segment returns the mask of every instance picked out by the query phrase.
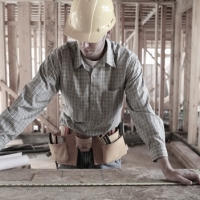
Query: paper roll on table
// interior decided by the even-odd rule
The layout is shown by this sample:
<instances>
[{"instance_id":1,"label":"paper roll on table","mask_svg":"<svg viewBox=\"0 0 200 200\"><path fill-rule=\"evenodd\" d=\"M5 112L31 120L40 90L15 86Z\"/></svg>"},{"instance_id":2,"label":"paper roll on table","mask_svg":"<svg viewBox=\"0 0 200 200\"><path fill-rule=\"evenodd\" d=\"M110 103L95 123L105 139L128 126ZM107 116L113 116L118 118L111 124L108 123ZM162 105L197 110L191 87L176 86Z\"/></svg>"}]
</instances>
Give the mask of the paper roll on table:
<instances>
[{"instance_id":1,"label":"paper roll on table","mask_svg":"<svg viewBox=\"0 0 200 200\"><path fill-rule=\"evenodd\" d=\"M23 166L28 165L29 161L29 157L27 155L23 155L22 157L22 153L15 153L17 154L12 154L4 156L0 156L0 170L4 170L13 168Z\"/></svg>"}]
</instances>

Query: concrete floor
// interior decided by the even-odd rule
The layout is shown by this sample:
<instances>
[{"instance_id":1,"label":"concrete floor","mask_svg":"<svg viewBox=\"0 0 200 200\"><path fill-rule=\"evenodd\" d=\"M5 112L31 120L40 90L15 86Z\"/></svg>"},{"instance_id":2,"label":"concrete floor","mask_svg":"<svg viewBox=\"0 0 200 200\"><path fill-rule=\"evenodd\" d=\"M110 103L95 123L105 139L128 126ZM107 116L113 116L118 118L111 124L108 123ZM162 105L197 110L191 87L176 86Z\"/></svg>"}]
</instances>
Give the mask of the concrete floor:
<instances>
[{"instance_id":1,"label":"concrete floor","mask_svg":"<svg viewBox=\"0 0 200 200\"><path fill-rule=\"evenodd\" d=\"M123 157L122 160L122 169L129 169L139 167L144 167L148 169L154 169L158 168L158 165L156 163L152 162L150 153L147 148L146 145L138 145L134 146L129 146L128 154ZM29 156L30 160L30 164L32 169L56 169L55 164L51 157L47 157L45 153L38 153L36 154L26 154ZM180 169L184 169L184 167L169 151L169 158L171 165L175 168Z\"/></svg>"}]
</instances>

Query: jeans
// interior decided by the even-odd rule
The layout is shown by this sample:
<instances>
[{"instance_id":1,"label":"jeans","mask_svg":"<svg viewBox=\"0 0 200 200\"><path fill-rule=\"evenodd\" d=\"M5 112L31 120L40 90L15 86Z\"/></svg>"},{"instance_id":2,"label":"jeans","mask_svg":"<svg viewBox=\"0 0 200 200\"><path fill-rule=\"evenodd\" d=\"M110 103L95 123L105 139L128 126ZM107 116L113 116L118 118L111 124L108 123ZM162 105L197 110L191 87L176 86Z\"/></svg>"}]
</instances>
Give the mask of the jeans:
<instances>
[{"instance_id":1,"label":"jeans","mask_svg":"<svg viewBox=\"0 0 200 200\"><path fill-rule=\"evenodd\" d=\"M121 159L117 160L107 164L96 165L94 164L93 153L92 149L89 150L91 151L85 152L78 151L77 166L63 165L61 164L59 167L59 169L106 169L117 168L121 168Z\"/></svg>"}]
</instances>

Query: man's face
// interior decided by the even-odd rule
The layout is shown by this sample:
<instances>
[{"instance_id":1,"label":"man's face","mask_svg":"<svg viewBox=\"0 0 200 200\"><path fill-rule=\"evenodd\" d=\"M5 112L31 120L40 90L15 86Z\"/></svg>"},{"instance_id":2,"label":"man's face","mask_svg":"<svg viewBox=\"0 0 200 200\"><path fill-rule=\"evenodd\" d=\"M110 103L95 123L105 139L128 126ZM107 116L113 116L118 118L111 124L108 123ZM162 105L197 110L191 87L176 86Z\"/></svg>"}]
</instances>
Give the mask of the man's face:
<instances>
[{"instance_id":1,"label":"man's face","mask_svg":"<svg viewBox=\"0 0 200 200\"><path fill-rule=\"evenodd\" d=\"M92 61L98 60L103 56L104 52L105 42L107 35L107 34L103 36L102 36L98 42L96 43L92 43L77 41L78 43L78 47L79 45L80 50L85 58L89 59L90 60L94 60Z\"/></svg>"}]
</instances>

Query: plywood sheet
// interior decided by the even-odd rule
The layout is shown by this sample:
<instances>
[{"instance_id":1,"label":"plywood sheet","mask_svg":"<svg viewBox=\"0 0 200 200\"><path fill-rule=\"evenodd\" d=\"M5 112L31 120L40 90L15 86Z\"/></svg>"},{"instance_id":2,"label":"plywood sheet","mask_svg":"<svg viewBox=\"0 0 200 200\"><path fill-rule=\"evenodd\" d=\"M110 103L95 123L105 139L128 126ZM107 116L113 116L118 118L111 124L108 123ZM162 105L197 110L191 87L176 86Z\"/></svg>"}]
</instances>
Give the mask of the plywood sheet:
<instances>
[{"instance_id":1,"label":"plywood sheet","mask_svg":"<svg viewBox=\"0 0 200 200\"><path fill-rule=\"evenodd\" d=\"M188 187L178 185L176 186L111 186L71 187L10 187L0 188L0 199L6 200L10 199L15 200L28 199L33 200L38 199L59 200L68 199L97 200L108 199L106 200L117 199L123 200L132 199L142 200L151 199L191 199L195 200L199 199L200 193L200 186L196 185ZM85 183L98 182L102 183L113 182L148 182L152 183L159 182L163 182L164 177L160 170L149 170L146 168L133 168L128 170L30 170L26 169L20 170L13 170L1 171L0 174L1 179L0 183L13 183L11 182L20 183L57 183Z\"/></svg>"}]
</instances>

